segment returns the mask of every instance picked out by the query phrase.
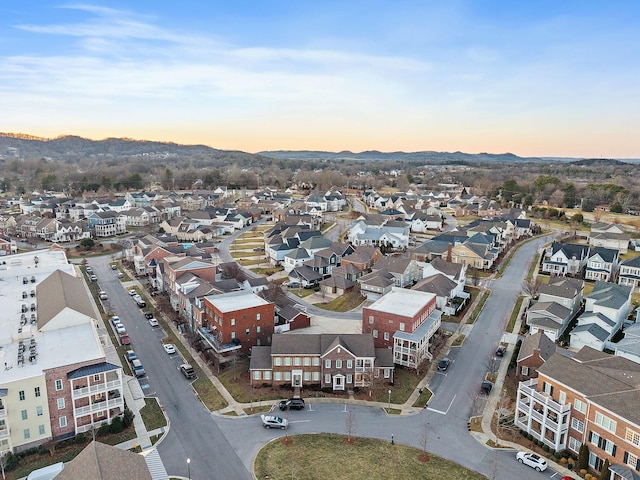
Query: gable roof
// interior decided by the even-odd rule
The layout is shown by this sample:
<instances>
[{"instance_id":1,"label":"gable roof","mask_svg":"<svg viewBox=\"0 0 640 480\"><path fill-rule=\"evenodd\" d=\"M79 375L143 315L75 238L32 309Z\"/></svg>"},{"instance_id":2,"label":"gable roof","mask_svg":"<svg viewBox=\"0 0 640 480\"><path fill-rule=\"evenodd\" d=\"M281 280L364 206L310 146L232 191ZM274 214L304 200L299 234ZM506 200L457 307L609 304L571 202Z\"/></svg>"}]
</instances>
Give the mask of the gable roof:
<instances>
[{"instance_id":1,"label":"gable roof","mask_svg":"<svg viewBox=\"0 0 640 480\"><path fill-rule=\"evenodd\" d=\"M442 274L438 274L422 279L412 287L412 290L416 290L426 292L433 293L441 297L448 297L453 289L457 287L457 283Z\"/></svg>"},{"instance_id":2,"label":"gable roof","mask_svg":"<svg viewBox=\"0 0 640 480\"><path fill-rule=\"evenodd\" d=\"M83 279L72 276L60 270L56 270L36 286L36 296L38 303L38 309L37 324L39 329L45 325L65 308L69 308L94 319L96 314L91 298L87 293Z\"/></svg>"},{"instance_id":3,"label":"gable roof","mask_svg":"<svg viewBox=\"0 0 640 480\"><path fill-rule=\"evenodd\" d=\"M517 363L533 355L535 351L538 351L541 359L545 361L553 355L556 351L556 344L545 334L541 331L539 331L533 335L529 335L523 340L517 359Z\"/></svg>"},{"instance_id":4,"label":"gable roof","mask_svg":"<svg viewBox=\"0 0 640 480\"><path fill-rule=\"evenodd\" d=\"M613 263L615 259L619 256L619 251L615 249L611 249L602 247L592 247L590 251L589 258L592 258L597 255L606 263Z\"/></svg>"},{"instance_id":5,"label":"gable roof","mask_svg":"<svg viewBox=\"0 0 640 480\"><path fill-rule=\"evenodd\" d=\"M632 287L630 286L614 284L606 282L597 281L594 286L593 290L586 298L594 301L594 305L616 309L622 307L630 298Z\"/></svg>"}]
</instances>

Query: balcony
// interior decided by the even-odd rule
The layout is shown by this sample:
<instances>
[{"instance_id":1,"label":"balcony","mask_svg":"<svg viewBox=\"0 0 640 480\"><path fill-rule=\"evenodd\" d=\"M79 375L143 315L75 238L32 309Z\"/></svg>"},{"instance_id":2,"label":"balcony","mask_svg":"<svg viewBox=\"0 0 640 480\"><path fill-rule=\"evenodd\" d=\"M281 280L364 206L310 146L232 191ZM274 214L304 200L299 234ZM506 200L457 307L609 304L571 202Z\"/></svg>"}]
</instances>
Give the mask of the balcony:
<instances>
[{"instance_id":1,"label":"balcony","mask_svg":"<svg viewBox=\"0 0 640 480\"><path fill-rule=\"evenodd\" d=\"M231 343L224 344L220 342L216 336L210 331L205 327L200 327L197 331L201 338L214 349L216 353L224 353L233 351L241 349L241 344Z\"/></svg>"},{"instance_id":2,"label":"balcony","mask_svg":"<svg viewBox=\"0 0 640 480\"><path fill-rule=\"evenodd\" d=\"M72 392L72 398L75 399L93 395L107 392L111 390L118 389L122 389L122 380L115 380L105 383L103 383L81 388L75 388Z\"/></svg>"},{"instance_id":3,"label":"balcony","mask_svg":"<svg viewBox=\"0 0 640 480\"><path fill-rule=\"evenodd\" d=\"M6 408L2 407L0 409L0 419L6 418L7 417L7 413Z\"/></svg>"},{"instance_id":4,"label":"balcony","mask_svg":"<svg viewBox=\"0 0 640 480\"><path fill-rule=\"evenodd\" d=\"M571 404L561 404L553 400L549 394L542 392L538 392L536 389L538 381L537 379L532 379L528 381L521 382L519 386L519 390L524 396L519 403L519 405L527 400L524 400L528 397L545 406L559 415L570 412L571 408Z\"/></svg>"},{"instance_id":5,"label":"balcony","mask_svg":"<svg viewBox=\"0 0 640 480\"><path fill-rule=\"evenodd\" d=\"M10 433L8 428L5 427L5 428L0 429L0 439L2 439L8 437Z\"/></svg>"},{"instance_id":6,"label":"balcony","mask_svg":"<svg viewBox=\"0 0 640 480\"><path fill-rule=\"evenodd\" d=\"M122 397L113 399L100 401L101 402L96 402L86 406L74 408L74 416L77 417L119 407L122 408L124 407L124 401Z\"/></svg>"}]
</instances>

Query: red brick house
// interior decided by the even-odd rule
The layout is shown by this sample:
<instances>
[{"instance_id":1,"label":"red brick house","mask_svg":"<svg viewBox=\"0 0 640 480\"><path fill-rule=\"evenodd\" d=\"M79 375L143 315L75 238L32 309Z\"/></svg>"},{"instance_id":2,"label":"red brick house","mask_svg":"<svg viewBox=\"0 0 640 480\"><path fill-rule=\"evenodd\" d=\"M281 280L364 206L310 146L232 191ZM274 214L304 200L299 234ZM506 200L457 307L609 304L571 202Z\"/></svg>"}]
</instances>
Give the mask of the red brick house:
<instances>
[{"instance_id":1,"label":"red brick house","mask_svg":"<svg viewBox=\"0 0 640 480\"><path fill-rule=\"evenodd\" d=\"M219 354L237 350L244 354L248 353L253 346L270 345L274 327L275 306L252 292L245 290L216 295L210 295L203 298L202 313L202 324L198 327L198 332L206 343L207 343Z\"/></svg>"},{"instance_id":2,"label":"red brick house","mask_svg":"<svg viewBox=\"0 0 640 480\"><path fill-rule=\"evenodd\" d=\"M361 271L370 271L372 267L382 256L381 252L377 247L367 246L358 246L355 251L355 252L342 258L341 265L344 266L352 263L355 266Z\"/></svg>"},{"instance_id":3,"label":"red brick house","mask_svg":"<svg viewBox=\"0 0 640 480\"><path fill-rule=\"evenodd\" d=\"M389 349L375 349L371 335L360 334L284 334L274 335L271 346L253 347L250 367L251 384L259 386L263 384L276 386L281 385L289 385L294 389L301 389L313 384L335 391L347 391L357 387L367 388L372 386L376 381L385 382L389 384L393 382L394 367Z\"/></svg>"},{"instance_id":4,"label":"red brick house","mask_svg":"<svg viewBox=\"0 0 640 480\"><path fill-rule=\"evenodd\" d=\"M362 327L362 332L373 336L375 347L393 349L393 363L416 369L422 361L431 359L433 355L429 352L430 342L433 335L440 327L442 312L436 309L436 294L394 287L390 292L383 296L371 305L363 308Z\"/></svg>"},{"instance_id":5,"label":"red brick house","mask_svg":"<svg viewBox=\"0 0 640 480\"><path fill-rule=\"evenodd\" d=\"M548 358L556 352L556 345L542 330L532 335L527 336L522 343L517 359L517 377L519 381L529 380L538 376L538 370Z\"/></svg>"}]
</instances>

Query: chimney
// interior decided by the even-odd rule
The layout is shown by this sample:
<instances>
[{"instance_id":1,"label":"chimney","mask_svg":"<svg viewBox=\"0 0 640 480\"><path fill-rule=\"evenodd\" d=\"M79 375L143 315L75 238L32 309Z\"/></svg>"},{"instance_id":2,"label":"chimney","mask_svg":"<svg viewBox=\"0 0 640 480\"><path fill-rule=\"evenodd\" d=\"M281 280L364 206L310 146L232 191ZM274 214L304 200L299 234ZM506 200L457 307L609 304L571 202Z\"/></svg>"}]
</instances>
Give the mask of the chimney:
<instances>
[{"instance_id":1,"label":"chimney","mask_svg":"<svg viewBox=\"0 0 640 480\"><path fill-rule=\"evenodd\" d=\"M448 245L446 261L450 263L452 262L452 245L450 242Z\"/></svg>"}]
</instances>

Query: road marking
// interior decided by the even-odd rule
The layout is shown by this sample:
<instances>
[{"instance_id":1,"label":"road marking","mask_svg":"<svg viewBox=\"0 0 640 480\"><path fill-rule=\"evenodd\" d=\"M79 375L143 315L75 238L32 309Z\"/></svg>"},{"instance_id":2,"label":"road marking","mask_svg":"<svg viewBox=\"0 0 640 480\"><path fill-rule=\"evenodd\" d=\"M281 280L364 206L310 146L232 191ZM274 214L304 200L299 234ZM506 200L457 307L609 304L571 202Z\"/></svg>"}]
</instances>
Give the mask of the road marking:
<instances>
[{"instance_id":1,"label":"road marking","mask_svg":"<svg viewBox=\"0 0 640 480\"><path fill-rule=\"evenodd\" d=\"M427 406L427 410L444 415L447 415L456 397L456 395L454 395L447 409L444 411L439 410L428 407Z\"/></svg>"},{"instance_id":2,"label":"road marking","mask_svg":"<svg viewBox=\"0 0 640 480\"><path fill-rule=\"evenodd\" d=\"M290 424L295 423L307 423L311 421L309 420L297 420L295 421L289 421Z\"/></svg>"}]
</instances>

